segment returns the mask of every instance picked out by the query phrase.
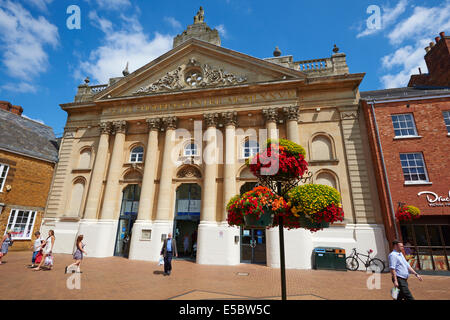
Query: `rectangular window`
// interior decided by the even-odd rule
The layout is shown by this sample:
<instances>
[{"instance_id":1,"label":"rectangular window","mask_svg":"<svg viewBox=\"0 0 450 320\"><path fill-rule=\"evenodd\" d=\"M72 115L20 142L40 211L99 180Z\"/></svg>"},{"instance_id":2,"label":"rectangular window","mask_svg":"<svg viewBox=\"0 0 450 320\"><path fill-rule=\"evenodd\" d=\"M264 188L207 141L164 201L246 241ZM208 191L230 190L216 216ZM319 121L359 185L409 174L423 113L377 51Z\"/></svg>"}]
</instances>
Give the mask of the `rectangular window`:
<instances>
[{"instance_id":1,"label":"rectangular window","mask_svg":"<svg viewBox=\"0 0 450 320\"><path fill-rule=\"evenodd\" d=\"M405 183L416 183L429 182L422 153L401 153L400 156L401 164L404 176Z\"/></svg>"},{"instance_id":2,"label":"rectangular window","mask_svg":"<svg viewBox=\"0 0 450 320\"><path fill-rule=\"evenodd\" d=\"M417 136L417 132L414 121L414 118L412 114L399 114L397 115L391 115L392 120L395 134L396 137L406 137Z\"/></svg>"},{"instance_id":3,"label":"rectangular window","mask_svg":"<svg viewBox=\"0 0 450 320\"><path fill-rule=\"evenodd\" d=\"M5 231L12 230L12 238L14 239L27 240L31 239L33 229L35 220L36 212L34 211L21 210L17 209L12 209L9 218L7 227Z\"/></svg>"},{"instance_id":4,"label":"rectangular window","mask_svg":"<svg viewBox=\"0 0 450 320\"><path fill-rule=\"evenodd\" d=\"M444 120L446 127L448 133L450 134L450 111L444 111L443 114Z\"/></svg>"},{"instance_id":5,"label":"rectangular window","mask_svg":"<svg viewBox=\"0 0 450 320\"><path fill-rule=\"evenodd\" d=\"M8 173L9 167L8 165L2 164L0 162L0 192L2 192L6 179Z\"/></svg>"}]
</instances>

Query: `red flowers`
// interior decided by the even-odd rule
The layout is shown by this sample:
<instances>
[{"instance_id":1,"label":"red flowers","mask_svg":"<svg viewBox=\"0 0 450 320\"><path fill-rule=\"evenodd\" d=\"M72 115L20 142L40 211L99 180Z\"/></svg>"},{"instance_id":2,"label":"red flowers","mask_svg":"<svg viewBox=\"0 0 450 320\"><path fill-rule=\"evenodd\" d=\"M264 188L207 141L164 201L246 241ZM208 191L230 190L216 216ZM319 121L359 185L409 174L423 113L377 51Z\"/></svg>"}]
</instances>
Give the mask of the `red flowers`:
<instances>
[{"instance_id":1,"label":"red flowers","mask_svg":"<svg viewBox=\"0 0 450 320\"><path fill-rule=\"evenodd\" d=\"M402 206L397 210L396 215L396 219L399 221L411 221L420 217L420 210L417 208L413 206Z\"/></svg>"},{"instance_id":2,"label":"red flowers","mask_svg":"<svg viewBox=\"0 0 450 320\"><path fill-rule=\"evenodd\" d=\"M287 148L281 145L272 143L264 151L259 153L250 160L249 167L253 174L258 177L267 176L272 176L273 179L278 179L283 180L301 177L307 170L308 163L304 159L303 154L289 151Z\"/></svg>"}]
</instances>

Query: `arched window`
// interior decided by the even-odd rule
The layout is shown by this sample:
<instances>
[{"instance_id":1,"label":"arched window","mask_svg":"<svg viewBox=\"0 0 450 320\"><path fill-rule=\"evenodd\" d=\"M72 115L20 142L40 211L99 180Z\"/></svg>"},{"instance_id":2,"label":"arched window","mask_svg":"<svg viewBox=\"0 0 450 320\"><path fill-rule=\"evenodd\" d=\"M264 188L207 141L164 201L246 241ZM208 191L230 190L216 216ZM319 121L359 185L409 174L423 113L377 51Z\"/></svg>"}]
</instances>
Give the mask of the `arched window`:
<instances>
[{"instance_id":1,"label":"arched window","mask_svg":"<svg viewBox=\"0 0 450 320\"><path fill-rule=\"evenodd\" d=\"M78 165L78 168L86 169L90 167L91 155L91 150L89 149L83 149L80 154Z\"/></svg>"},{"instance_id":2,"label":"arched window","mask_svg":"<svg viewBox=\"0 0 450 320\"><path fill-rule=\"evenodd\" d=\"M80 211L82 203L84 192L85 184L83 179L77 179L74 184L72 188L71 201L70 200L69 212L69 216L77 217L80 216Z\"/></svg>"},{"instance_id":3,"label":"arched window","mask_svg":"<svg viewBox=\"0 0 450 320\"><path fill-rule=\"evenodd\" d=\"M315 136L312 142L312 159L315 160L331 160L334 158L333 153L332 141L326 136L322 135Z\"/></svg>"},{"instance_id":4,"label":"arched window","mask_svg":"<svg viewBox=\"0 0 450 320\"><path fill-rule=\"evenodd\" d=\"M319 184L330 186L336 189L337 189L337 183L335 178L333 174L330 173L325 171L326 172L321 172L317 175L316 179L316 183Z\"/></svg>"},{"instance_id":5,"label":"arched window","mask_svg":"<svg viewBox=\"0 0 450 320\"><path fill-rule=\"evenodd\" d=\"M242 154L243 154L243 158L245 159L249 158L253 156L259 152L259 145L257 141L253 140L249 140L245 141Z\"/></svg>"},{"instance_id":6,"label":"arched window","mask_svg":"<svg viewBox=\"0 0 450 320\"><path fill-rule=\"evenodd\" d=\"M184 148L183 156L197 156L198 154L198 149L196 144L194 143L188 143Z\"/></svg>"},{"instance_id":7,"label":"arched window","mask_svg":"<svg viewBox=\"0 0 450 320\"><path fill-rule=\"evenodd\" d=\"M142 146L138 146L138 147L133 148L130 155L130 162L134 163L138 162L142 162L143 160L143 158L144 150Z\"/></svg>"}]
</instances>

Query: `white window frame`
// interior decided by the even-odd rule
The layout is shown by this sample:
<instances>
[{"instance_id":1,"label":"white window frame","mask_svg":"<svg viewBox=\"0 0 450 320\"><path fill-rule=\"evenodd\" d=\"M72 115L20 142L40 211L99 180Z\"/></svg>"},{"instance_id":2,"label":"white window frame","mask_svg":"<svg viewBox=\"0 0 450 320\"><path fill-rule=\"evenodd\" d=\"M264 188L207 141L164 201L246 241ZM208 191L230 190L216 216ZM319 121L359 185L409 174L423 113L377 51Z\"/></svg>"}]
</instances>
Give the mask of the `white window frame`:
<instances>
[{"instance_id":1,"label":"white window frame","mask_svg":"<svg viewBox=\"0 0 450 320\"><path fill-rule=\"evenodd\" d=\"M138 145L133 147L130 153L130 157L129 159L130 163L142 163L143 161L144 152L144 148L143 147ZM142 148L142 152L135 152L133 151L137 148ZM135 160L133 160L133 157L135 157ZM141 158L140 160L138 159Z\"/></svg>"},{"instance_id":2,"label":"white window frame","mask_svg":"<svg viewBox=\"0 0 450 320\"><path fill-rule=\"evenodd\" d=\"M30 230L29 236L27 237L16 237L15 234L12 234L12 239L15 240L31 240L33 232L37 214L37 211L29 210L24 210L12 208L10 212L9 219L8 217L7 227L4 234L10 229L14 232L15 232L14 227L15 226L18 214L20 211L27 212L28 212L28 217L25 226L24 230ZM32 216L34 217L30 228L30 217ZM11 217L14 214L13 220L10 227Z\"/></svg>"},{"instance_id":3,"label":"white window frame","mask_svg":"<svg viewBox=\"0 0 450 320\"><path fill-rule=\"evenodd\" d=\"M198 156L198 149L199 149L196 143L192 142L190 142L186 144L183 149L183 156L188 157ZM194 149L190 146L194 145L195 147ZM194 153L191 151L195 150L195 152Z\"/></svg>"},{"instance_id":4,"label":"white window frame","mask_svg":"<svg viewBox=\"0 0 450 320\"><path fill-rule=\"evenodd\" d=\"M418 137L418 134L417 129L415 123L415 119L413 113L406 113L402 114L393 114L391 115L391 119L394 131L394 134L396 138L401 138ZM397 117L400 116L410 116L412 121L413 127L408 127L404 128L400 127L399 128L395 128L394 123L395 123L393 117ZM412 129L414 130L414 134L412 136L411 134L403 135L401 134L401 130L410 130ZM400 135L397 135L395 131L397 130L400 130Z\"/></svg>"},{"instance_id":5,"label":"white window frame","mask_svg":"<svg viewBox=\"0 0 450 320\"><path fill-rule=\"evenodd\" d=\"M443 111L444 124L445 124L447 130L447 134L450 135L450 110L445 110L447 111Z\"/></svg>"},{"instance_id":6,"label":"white window frame","mask_svg":"<svg viewBox=\"0 0 450 320\"><path fill-rule=\"evenodd\" d=\"M3 188L5 184L6 180L9 170L9 166L5 164L1 163L0 164L0 192L3 192ZM5 169L6 167L6 171Z\"/></svg>"},{"instance_id":7,"label":"white window frame","mask_svg":"<svg viewBox=\"0 0 450 320\"><path fill-rule=\"evenodd\" d=\"M401 164L402 172L404 179L404 183L407 184L430 184L429 177L427 171L426 164L422 152L410 152L408 153L400 153L400 160ZM425 173L426 180L406 180L405 178L405 174L403 171L406 168L419 168L417 167L413 167L407 166L409 167L403 167L401 156L402 155L410 155L408 154L420 155L423 165L424 175ZM420 173L416 173L417 175ZM412 175L411 172L410 175Z\"/></svg>"},{"instance_id":8,"label":"white window frame","mask_svg":"<svg viewBox=\"0 0 450 320\"><path fill-rule=\"evenodd\" d=\"M251 140L249 139L245 141L244 142L242 146L242 158L244 159L248 159L255 155L259 152L259 143L255 140ZM250 143L253 143L251 142L256 143L256 146L250 146ZM249 145L247 148L246 144L249 143ZM247 153L249 154L246 154Z\"/></svg>"}]
</instances>

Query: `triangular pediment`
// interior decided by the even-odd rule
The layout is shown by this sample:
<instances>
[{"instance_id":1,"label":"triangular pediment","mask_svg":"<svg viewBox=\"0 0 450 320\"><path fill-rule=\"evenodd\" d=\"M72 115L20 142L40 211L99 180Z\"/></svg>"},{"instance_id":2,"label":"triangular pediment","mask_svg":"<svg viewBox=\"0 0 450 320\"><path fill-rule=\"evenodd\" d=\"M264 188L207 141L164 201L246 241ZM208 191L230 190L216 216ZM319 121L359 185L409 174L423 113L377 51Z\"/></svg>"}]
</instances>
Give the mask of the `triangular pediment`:
<instances>
[{"instance_id":1,"label":"triangular pediment","mask_svg":"<svg viewBox=\"0 0 450 320\"><path fill-rule=\"evenodd\" d=\"M93 99L114 98L136 96L144 96L168 92L179 92L187 90L199 90L211 88L228 87L275 81L298 79L305 79L306 75L300 71L293 70L276 64L196 39L191 39L161 56L110 86L96 95Z\"/></svg>"}]
</instances>

